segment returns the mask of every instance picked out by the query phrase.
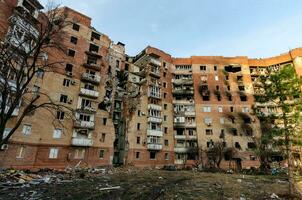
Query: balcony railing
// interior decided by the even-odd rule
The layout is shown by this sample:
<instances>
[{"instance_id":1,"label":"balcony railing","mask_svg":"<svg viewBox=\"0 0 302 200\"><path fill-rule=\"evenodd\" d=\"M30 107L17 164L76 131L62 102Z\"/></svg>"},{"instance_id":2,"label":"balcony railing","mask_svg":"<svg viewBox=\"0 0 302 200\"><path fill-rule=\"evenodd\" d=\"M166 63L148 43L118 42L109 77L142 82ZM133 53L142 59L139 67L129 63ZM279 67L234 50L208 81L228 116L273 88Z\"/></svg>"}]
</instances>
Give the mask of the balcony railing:
<instances>
[{"instance_id":1,"label":"balcony railing","mask_svg":"<svg viewBox=\"0 0 302 200\"><path fill-rule=\"evenodd\" d=\"M196 127L196 122L188 122L184 125L189 128L194 127Z\"/></svg>"},{"instance_id":2,"label":"balcony railing","mask_svg":"<svg viewBox=\"0 0 302 200\"><path fill-rule=\"evenodd\" d=\"M162 110L162 106L154 104L148 104L148 109L151 109L161 111Z\"/></svg>"},{"instance_id":3,"label":"balcony railing","mask_svg":"<svg viewBox=\"0 0 302 200\"><path fill-rule=\"evenodd\" d=\"M82 75L82 79L85 80L95 83L100 83L101 77L98 75L94 75L87 73L83 73Z\"/></svg>"},{"instance_id":4,"label":"balcony railing","mask_svg":"<svg viewBox=\"0 0 302 200\"><path fill-rule=\"evenodd\" d=\"M83 95L94 98L98 98L99 94L100 93L96 91L83 88L80 89L80 94Z\"/></svg>"},{"instance_id":5,"label":"balcony railing","mask_svg":"<svg viewBox=\"0 0 302 200\"><path fill-rule=\"evenodd\" d=\"M72 138L71 143L73 146L92 146L93 144L93 143L92 139L88 138Z\"/></svg>"},{"instance_id":6,"label":"balcony railing","mask_svg":"<svg viewBox=\"0 0 302 200\"><path fill-rule=\"evenodd\" d=\"M172 83L174 83L176 85L192 85L193 83L193 79L191 78L189 79L172 79Z\"/></svg>"},{"instance_id":7,"label":"balcony railing","mask_svg":"<svg viewBox=\"0 0 302 200\"><path fill-rule=\"evenodd\" d=\"M175 134L174 137L176 139L186 139L186 135L179 135Z\"/></svg>"},{"instance_id":8,"label":"balcony railing","mask_svg":"<svg viewBox=\"0 0 302 200\"><path fill-rule=\"evenodd\" d=\"M160 117L155 117L149 116L148 118L148 122L161 123L162 123L162 118Z\"/></svg>"},{"instance_id":9,"label":"balcony railing","mask_svg":"<svg viewBox=\"0 0 302 200\"><path fill-rule=\"evenodd\" d=\"M154 136L163 137L163 132L160 130L149 130L148 128L147 132L147 136Z\"/></svg>"},{"instance_id":10,"label":"balcony railing","mask_svg":"<svg viewBox=\"0 0 302 200\"><path fill-rule=\"evenodd\" d=\"M158 66L161 66L161 61L157 59L153 58L150 58L150 63Z\"/></svg>"},{"instance_id":11,"label":"balcony railing","mask_svg":"<svg viewBox=\"0 0 302 200\"><path fill-rule=\"evenodd\" d=\"M193 99L189 100L175 100L174 98L173 103L174 104L194 104L194 100Z\"/></svg>"},{"instance_id":12,"label":"balcony railing","mask_svg":"<svg viewBox=\"0 0 302 200\"><path fill-rule=\"evenodd\" d=\"M162 144L149 143L148 145L147 143L147 149L150 150L162 150Z\"/></svg>"},{"instance_id":13,"label":"balcony railing","mask_svg":"<svg viewBox=\"0 0 302 200\"><path fill-rule=\"evenodd\" d=\"M83 128L94 129L95 124L94 123L93 121L86 121L76 120L74 123L74 127Z\"/></svg>"},{"instance_id":14,"label":"balcony railing","mask_svg":"<svg viewBox=\"0 0 302 200\"><path fill-rule=\"evenodd\" d=\"M175 147L174 148L174 152L179 153L185 153L189 150L188 149L187 147L183 147L179 146L180 147L177 146Z\"/></svg>"},{"instance_id":15,"label":"balcony railing","mask_svg":"<svg viewBox=\"0 0 302 200\"><path fill-rule=\"evenodd\" d=\"M84 63L83 66L89 68L97 70L100 70L101 68L101 66L95 62L91 62L87 61L87 63Z\"/></svg>"},{"instance_id":16,"label":"balcony railing","mask_svg":"<svg viewBox=\"0 0 302 200\"><path fill-rule=\"evenodd\" d=\"M160 99L161 97L161 93L159 92L153 92L149 91L148 93L148 97L150 97Z\"/></svg>"},{"instance_id":17,"label":"balcony railing","mask_svg":"<svg viewBox=\"0 0 302 200\"><path fill-rule=\"evenodd\" d=\"M96 108L91 107L87 106L83 106L79 108L79 110L87 112L96 112Z\"/></svg>"},{"instance_id":18,"label":"balcony railing","mask_svg":"<svg viewBox=\"0 0 302 200\"><path fill-rule=\"evenodd\" d=\"M194 95L194 91L193 88L188 88L190 89L186 88L182 88L184 89L177 89L173 90L173 92L172 93L176 95Z\"/></svg>"},{"instance_id":19,"label":"balcony railing","mask_svg":"<svg viewBox=\"0 0 302 200\"><path fill-rule=\"evenodd\" d=\"M177 128L184 128L186 124L184 123L186 122L174 122L174 127Z\"/></svg>"}]
</instances>

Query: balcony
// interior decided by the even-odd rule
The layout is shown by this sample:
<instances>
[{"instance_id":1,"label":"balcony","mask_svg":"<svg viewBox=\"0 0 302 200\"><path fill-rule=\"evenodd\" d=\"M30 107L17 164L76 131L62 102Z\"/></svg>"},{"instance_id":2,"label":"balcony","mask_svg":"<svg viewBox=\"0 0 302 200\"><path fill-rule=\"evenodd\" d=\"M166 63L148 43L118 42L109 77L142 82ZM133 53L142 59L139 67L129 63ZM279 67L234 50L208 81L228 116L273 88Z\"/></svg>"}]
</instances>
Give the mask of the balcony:
<instances>
[{"instance_id":1,"label":"balcony","mask_svg":"<svg viewBox=\"0 0 302 200\"><path fill-rule=\"evenodd\" d=\"M185 122L174 122L174 127L177 128L185 128L185 124L186 126Z\"/></svg>"},{"instance_id":2,"label":"balcony","mask_svg":"<svg viewBox=\"0 0 302 200\"><path fill-rule=\"evenodd\" d=\"M95 125L93 121L86 121L76 120L74 123L74 127L79 128L95 129L94 128Z\"/></svg>"},{"instance_id":3,"label":"balcony","mask_svg":"<svg viewBox=\"0 0 302 200\"><path fill-rule=\"evenodd\" d=\"M149 143L148 145L147 143L147 149L150 150L162 150L162 144Z\"/></svg>"},{"instance_id":4,"label":"balcony","mask_svg":"<svg viewBox=\"0 0 302 200\"><path fill-rule=\"evenodd\" d=\"M184 88L182 89L174 89L172 93L175 95L194 95L194 91L193 88Z\"/></svg>"},{"instance_id":5,"label":"balcony","mask_svg":"<svg viewBox=\"0 0 302 200\"><path fill-rule=\"evenodd\" d=\"M99 96L99 92L96 91L83 88L80 89L80 94L88 97L94 98L98 98Z\"/></svg>"},{"instance_id":6,"label":"balcony","mask_svg":"<svg viewBox=\"0 0 302 200\"><path fill-rule=\"evenodd\" d=\"M80 107L79 110L85 112L92 113L96 112L96 108L91 107L87 106L82 106L84 107Z\"/></svg>"},{"instance_id":7,"label":"balcony","mask_svg":"<svg viewBox=\"0 0 302 200\"><path fill-rule=\"evenodd\" d=\"M93 144L93 143L92 139L88 138L72 138L71 143L73 146L81 146L85 147L92 146Z\"/></svg>"},{"instance_id":8,"label":"balcony","mask_svg":"<svg viewBox=\"0 0 302 200\"><path fill-rule=\"evenodd\" d=\"M179 146L180 147L175 146L177 147L174 147L174 152L177 153L187 153L188 149L187 147L183 147Z\"/></svg>"},{"instance_id":9,"label":"balcony","mask_svg":"<svg viewBox=\"0 0 302 200\"><path fill-rule=\"evenodd\" d=\"M195 128L196 127L196 123L194 122L189 122L191 123L188 122L184 125L188 128Z\"/></svg>"},{"instance_id":10,"label":"balcony","mask_svg":"<svg viewBox=\"0 0 302 200\"><path fill-rule=\"evenodd\" d=\"M190 135L186 138L189 140L197 140L197 136L195 135Z\"/></svg>"},{"instance_id":11,"label":"balcony","mask_svg":"<svg viewBox=\"0 0 302 200\"><path fill-rule=\"evenodd\" d=\"M148 109L151 109L161 111L162 110L162 106L154 104L148 104Z\"/></svg>"},{"instance_id":12,"label":"balcony","mask_svg":"<svg viewBox=\"0 0 302 200\"><path fill-rule=\"evenodd\" d=\"M176 85L193 85L193 79L191 78L189 79L172 79L172 83Z\"/></svg>"},{"instance_id":13,"label":"balcony","mask_svg":"<svg viewBox=\"0 0 302 200\"><path fill-rule=\"evenodd\" d=\"M156 65L157 66L161 66L161 61L157 59L153 58L150 58L150 64Z\"/></svg>"},{"instance_id":14,"label":"balcony","mask_svg":"<svg viewBox=\"0 0 302 200\"><path fill-rule=\"evenodd\" d=\"M185 111L184 114L186 116L195 116L196 114L196 112L194 111Z\"/></svg>"},{"instance_id":15,"label":"balcony","mask_svg":"<svg viewBox=\"0 0 302 200\"><path fill-rule=\"evenodd\" d=\"M95 83L100 83L101 77L99 75L95 75L87 73L83 73L81 77L83 81L84 80L89 81Z\"/></svg>"},{"instance_id":16,"label":"balcony","mask_svg":"<svg viewBox=\"0 0 302 200\"><path fill-rule=\"evenodd\" d=\"M85 52L87 55L99 58L101 58L101 54L100 56L99 53L96 51L85 51Z\"/></svg>"},{"instance_id":17,"label":"balcony","mask_svg":"<svg viewBox=\"0 0 302 200\"><path fill-rule=\"evenodd\" d=\"M154 136L163 137L163 132L160 130L147 130L147 136Z\"/></svg>"},{"instance_id":18,"label":"balcony","mask_svg":"<svg viewBox=\"0 0 302 200\"><path fill-rule=\"evenodd\" d=\"M148 97L157 98L157 99L161 99L161 93L157 92L153 92L149 91L148 93Z\"/></svg>"},{"instance_id":19,"label":"balcony","mask_svg":"<svg viewBox=\"0 0 302 200\"><path fill-rule=\"evenodd\" d=\"M174 104L185 104L190 105L194 104L194 100L193 99L189 100L184 99L186 100L175 100L174 98L173 103Z\"/></svg>"},{"instance_id":20,"label":"balcony","mask_svg":"<svg viewBox=\"0 0 302 200\"><path fill-rule=\"evenodd\" d=\"M162 118L160 117L155 117L149 116L148 118L148 122L161 123L162 123Z\"/></svg>"},{"instance_id":21,"label":"balcony","mask_svg":"<svg viewBox=\"0 0 302 200\"><path fill-rule=\"evenodd\" d=\"M95 62L91 62L87 61L88 62L83 64L84 67L96 70L100 70L101 68L101 66Z\"/></svg>"},{"instance_id":22,"label":"balcony","mask_svg":"<svg viewBox=\"0 0 302 200\"><path fill-rule=\"evenodd\" d=\"M179 139L183 140L186 139L186 135L179 135L175 134L174 137L175 139Z\"/></svg>"},{"instance_id":23,"label":"balcony","mask_svg":"<svg viewBox=\"0 0 302 200\"><path fill-rule=\"evenodd\" d=\"M151 69L150 71L150 75L154 76L159 78L161 75L160 74L160 70L155 69L157 70L153 69Z\"/></svg>"}]
</instances>

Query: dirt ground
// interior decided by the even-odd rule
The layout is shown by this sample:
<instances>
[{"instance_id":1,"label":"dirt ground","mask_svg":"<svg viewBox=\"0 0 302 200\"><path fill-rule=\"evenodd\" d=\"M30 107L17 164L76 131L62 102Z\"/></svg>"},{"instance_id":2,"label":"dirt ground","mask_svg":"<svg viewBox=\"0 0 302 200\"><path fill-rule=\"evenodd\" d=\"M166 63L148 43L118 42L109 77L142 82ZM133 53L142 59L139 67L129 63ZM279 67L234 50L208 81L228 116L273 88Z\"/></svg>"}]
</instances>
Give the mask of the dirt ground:
<instances>
[{"instance_id":1,"label":"dirt ground","mask_svg":"<svg viewBox=\"0 0 302 200\"><path fill-rule=\"evenodd\" d=\"M0 192L0 199L7 200L20 200L22 199L31 200L45 199L92 200L161 200L165 199L172 200L211 200L220 199L235 200L239 199L243 200L252 199L258 200L267 199L273 199L275 193L275 199L286 199L284 195L287 189L287 182L284 178L276 176L256 176L237 174L230 174L210 173L187 171L140 170L127 170L125 171L117 172L110 174L82 174L82 178L78 178L71 181L56 183L32 185L30 187L12 188Z\"/></svg>"}]
</instances>

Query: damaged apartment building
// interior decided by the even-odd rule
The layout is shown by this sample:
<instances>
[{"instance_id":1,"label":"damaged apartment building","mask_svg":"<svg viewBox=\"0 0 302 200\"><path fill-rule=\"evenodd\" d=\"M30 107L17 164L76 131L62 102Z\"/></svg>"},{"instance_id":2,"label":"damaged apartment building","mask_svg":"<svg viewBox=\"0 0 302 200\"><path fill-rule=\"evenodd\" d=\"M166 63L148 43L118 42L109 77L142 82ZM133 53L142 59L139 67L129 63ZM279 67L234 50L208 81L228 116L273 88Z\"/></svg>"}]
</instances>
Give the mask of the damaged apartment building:
<instances>
[{"instance_id":1,"label":"damaged apartment building","mask_svg":"<svg viewBox=\"0 0 302 200\"><path fill-rule=\"evenodd\" d=\"M126 55L124 43L114 43L109 37L92 27L90 18L70 8L63 7L64 12L73 24L65 28L66 34L62 42L67 48L67 55L49 54L49 59L64 60L64 66L56 71L44 73L43 78L37 76L33 86L48 94L55 100L75 110L75 119L65 118L64 113L57 113L57 119L42 110L38 110L32 115L26 117L7 145L2 146L0 153L0 167L33 168L64 168L79 165L94 167L98 166L121 165L148 166L153 167L173 164L182 166L195 165L200 161L206 163L205 151L219 141L226 147L234 147L238 152L234 158L234 164L239 168L258 167L259 163L253 149L255 145L255 138L261 134L259 122L253 114L254 96L259 90L256 77L265 72L267 68L295 62L296 68L301 68L302 49L291 50L291 56L287 53L275 57L262 59L251 59L247 57L193 56L186 58L176 58L158 49L149 46L136 56ZM19 25L24 20L19 12L26 12L34 18L37 18L43 7L37 0L18 0L12 13L1 1L0 6L4 14L0 15L0 23L4 24L15 15L20 22L7 26L7 30L23 29ZM66 126L65 130L53 126L53 120L59 120ZM222 162L221 167L228 167L229 161L226 157ZM274 109L266 105L260 105L269 113Z\"/></svg>"}]
</instances>

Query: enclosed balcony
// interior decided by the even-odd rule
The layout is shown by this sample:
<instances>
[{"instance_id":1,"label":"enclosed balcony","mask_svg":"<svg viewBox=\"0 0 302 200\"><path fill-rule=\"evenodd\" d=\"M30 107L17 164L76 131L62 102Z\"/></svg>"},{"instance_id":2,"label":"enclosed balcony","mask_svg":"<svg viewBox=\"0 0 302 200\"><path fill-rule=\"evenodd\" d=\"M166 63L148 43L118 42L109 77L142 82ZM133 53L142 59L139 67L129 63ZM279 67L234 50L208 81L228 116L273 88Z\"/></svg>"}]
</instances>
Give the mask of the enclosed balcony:
<instances>
[{"instance_id":1,"label":"enclosed balcony","mask_svg":"<svg viewBox=\"0 0 302 200\"><path fill-rule=\"evenodd\" d=\"M87 121L77 120L75 121L74 122L74 127L77 128L81 128L94 129L95 123L92 121Z\"/></svg>"},{"instance_id":2,"label":"enclosed balcony","mask_svg":"<svg viewBox=\"0 0 302 200\"><path fill-rule=\"evenodd\" d=\"M99 92L92 90L87 89L85 88L81 88L80 90L80 94L88 97L94 98L98 98L99 96Z\"/></svg>"},{"instance_id":3,"label":"enclosed balcony","mask_svg":"<svg viewBox=\"0 0 302 200\"><path fill-rule=\"evenodd\" d=\"M91 138L72 138L71 143L73 146L78 146L89 147L93 145L93 142Z\"/></svg>"},{"instance_id":4,"label":"enclosed balcony","mask_svg":"<svg viewBox=\"0 0 302 200\"><path fill-rule=\"evenodd\" d=\"M87 73L83 73L81 77L83 79L81 80L85 80L93 83L100 83L101 77L99 75Z\"/></svg>"},{"instance_id":5,"label":"enclosed balcony","mask_svg":"<svg viewBox=\"0 0 302 200\"><path fill-rule=\"evenodd\" d=\"M157 117L149 116L148 118L148 122L158 123L162 123L162 118L161 117Z\"/></svg>"},{"instance_id":6,"label":"enclosed balcony","mask_svg":"<svg viewBox=\"0 0 302 200\"><path fill-rule=\"evenodd\" d=\"M147 136L150 136L163 137L163 132L160 130L149 130L148 128L147 132Z\"/></svg>"},{"instance_id":7,"label":"enclosed balcony","mask_svg":"<svg viewBox=\"0 0 302 200\"><path fill-rule=\"evenodd\" d=\"M147 149L150 150L162 150L162 144L150 143L147 144Z\"/></svg>"},{"instance_id":8,"label":"enclosed balcony","mask_svg":"<svg viewBox=\"0 0 302 200\"><path fill-rule=\"evenodd\" d=\"M187 147L177 146L175 147L174 148L174 152L177 153L187 153L188 149Z\"/></svg>"}]
</instances>

